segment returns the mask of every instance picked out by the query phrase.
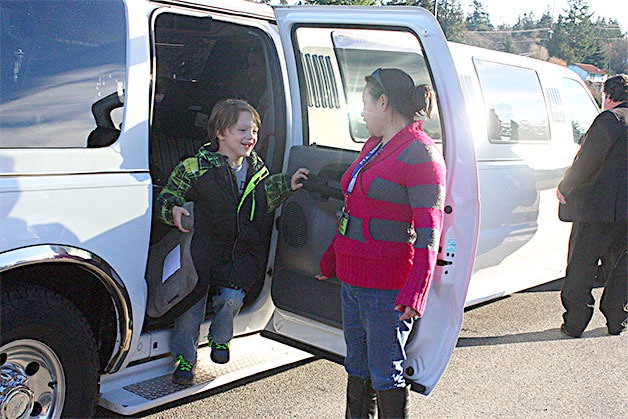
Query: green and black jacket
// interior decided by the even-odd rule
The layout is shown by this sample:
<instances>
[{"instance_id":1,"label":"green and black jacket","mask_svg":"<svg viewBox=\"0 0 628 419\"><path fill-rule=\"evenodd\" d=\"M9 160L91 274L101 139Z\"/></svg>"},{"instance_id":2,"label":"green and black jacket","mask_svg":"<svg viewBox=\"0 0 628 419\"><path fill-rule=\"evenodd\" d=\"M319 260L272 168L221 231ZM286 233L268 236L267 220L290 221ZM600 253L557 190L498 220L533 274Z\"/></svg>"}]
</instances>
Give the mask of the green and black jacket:
<instances>
[{"instance_id":1,"label":"green and black jacket","mask_svg":"<svg viewBox=\"0 0 628 419\"><path fill-rule=\"evenodd\" d=\"M247 159L249 165L246 180L247 186L243 195L239 195L235 177L226 157L216 152L211 152L205 145L196 154L178 163L171 174L165 187L158 196L159 214L161 221L173 226L172 208L190 201L195 202L195 230L191 247L193 260L199 276L199 284L193 293L181 302L183 306L190 306L200 299L210 286L224 286L240 288L248 291L258 282L263 280L268 249L268 227L272 221L272 213L291 193L290 178L285 174L268 175L268 170L259 156L254 152Z\"/></svg>"}]
</instances>

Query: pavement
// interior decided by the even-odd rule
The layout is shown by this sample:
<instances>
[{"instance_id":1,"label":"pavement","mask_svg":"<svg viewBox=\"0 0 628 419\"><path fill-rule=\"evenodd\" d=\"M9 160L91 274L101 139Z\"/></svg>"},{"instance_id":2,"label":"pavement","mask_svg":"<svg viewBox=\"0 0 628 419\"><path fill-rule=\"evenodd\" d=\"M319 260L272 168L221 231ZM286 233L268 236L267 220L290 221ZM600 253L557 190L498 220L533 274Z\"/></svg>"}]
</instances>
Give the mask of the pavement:
<instances>
[{"instance_id":1,"label":"pavement","mask_svg":"<svg viewBox=\"0 0 628 419\"><path fill-rule=\"evenodd\" d=\"M411 418L608 418L628 419L628 333L613 337L607 334L604 318L596 307L593 319L580 339L568 338L559 331L562 311L559 294L560 280L495 301L467 309L458 343L442 379L428 397L412 392ZM265 373L237 383L152 410L138 417L166 419L199 418L344 418L346 375L342 366L336 362L318 357L292 366ZM120 417L99 407L96 417ZM599 301L602 289L596 288L593 295Z\"/></svg>"}]
</instances>

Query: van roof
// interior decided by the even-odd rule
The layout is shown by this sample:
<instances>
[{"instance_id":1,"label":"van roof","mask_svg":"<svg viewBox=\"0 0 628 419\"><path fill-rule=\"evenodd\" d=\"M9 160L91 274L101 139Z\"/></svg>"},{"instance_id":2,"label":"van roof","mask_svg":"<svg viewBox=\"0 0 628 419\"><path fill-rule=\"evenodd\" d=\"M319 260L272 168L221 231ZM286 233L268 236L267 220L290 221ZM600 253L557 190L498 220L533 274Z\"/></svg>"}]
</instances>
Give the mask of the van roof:
<instances>
[{"instance_id":1,"label":"van roof","mask_svg":"<svg viewBox=\"0 0 628 419\"><path fill-rule=\"evenodd\" d=\"M266 4L256 3L252 1L238 0L165 0L158 3L165 3L200 7L213 10L255 17L259 17L270 20L274 20L275 16L272 7Z\"/></svg>"}]
</instances>

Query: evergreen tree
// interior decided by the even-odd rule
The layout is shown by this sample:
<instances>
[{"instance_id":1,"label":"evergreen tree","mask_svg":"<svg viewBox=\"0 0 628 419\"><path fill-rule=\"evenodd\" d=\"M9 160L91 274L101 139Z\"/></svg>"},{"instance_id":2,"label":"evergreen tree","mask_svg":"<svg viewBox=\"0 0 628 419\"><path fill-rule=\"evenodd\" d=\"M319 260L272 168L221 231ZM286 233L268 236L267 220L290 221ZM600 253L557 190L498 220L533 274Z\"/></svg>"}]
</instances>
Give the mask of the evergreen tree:
<instances>
[{"instance_id":1,"label":"evergreen tree","mask_svg":"<svg viewBox=\"0 0 628 419\"><path fill-rule=\"evenodd\" d=\"M396 6L419 6L424 8L428 10L434 14L434 0L389 0L385 5Z\"/></svg>"},{"instance_id":2,"label":"evergreen tree","mask_svg":"<svg viewBox=\"0 0 628 419\"><path fill-rule=\"evenodd\" d=\"M465 38L465 20L463 11L459 0L446 0L442 1L439 1L437 5L437 19L442 28L447 40L455 42L464 42Z\"/></svg>"},{"instance_id":3,"label":"evergreen tree","mask_svg":"<svg viewBox=\"0 0 628 419\"><path fill-rule=\"evenodd\" d=\"M483 3L479 0L473 0L472 6L473 10L466 18L466 29L470 31L488 31L493 29L493 26L490 21L489 15L484 9Z\"/></svg>"},{"instance_id":4,"label":"evergreen tree","mask_svg":"<svg viewBox=\"0 0 628 419\"><path fill-rule=\"evenodd\" d=\"M526 30L533 29L537 27L537 21L535 20L534 13L530 12L529 14L525 13L519 16L516 23L513 26L513 30Z\"/></svg>"},{"instance_id":5,"label":"evergreen tree","mask_svg":"<svg viewBox=\"0 0 628 419\"><path fill-rule=\"evenodd\" d=\"M598 65L600 58L600 43L596 40L594 28L591 18L592 14L586 0L568 0L569 9L566 16L560 15L558 21L554 27L552 39L548 40L548 49L551 55L564 59L571 64L580 62Z\"/></svg>"},{"instance_id":6,"label":"evergreen tree","mask_svg":"<svg viewBox=\"0 0 628 419\"><path fill-rule=\"evenodd\" d=\"M551 28L551 27L553 23L553 19L549 9L541 16L541 17L538 21L536 27L541 28Z\"/></svg>"},{"instance_id":7,"label":"evergreen tree","mask_svg":"<svg viewBox=\"0 0 628 419\"><path fill-rule=\"evenodd\" d=\"M515 53L517 52L514 45L512 36L509 32L504 37L500 50L509 53Z\"/></svg>"},{"instance_id":8,"label":"evergreen tree","mask_svg":"<svg viewBox=\"0 0 628 419\"><path fill-rule=\"evenodd\" d=\"M323 5L379 5L380 3L375 0L306 0L304 4Z\"/></svg>"}]
</instances>

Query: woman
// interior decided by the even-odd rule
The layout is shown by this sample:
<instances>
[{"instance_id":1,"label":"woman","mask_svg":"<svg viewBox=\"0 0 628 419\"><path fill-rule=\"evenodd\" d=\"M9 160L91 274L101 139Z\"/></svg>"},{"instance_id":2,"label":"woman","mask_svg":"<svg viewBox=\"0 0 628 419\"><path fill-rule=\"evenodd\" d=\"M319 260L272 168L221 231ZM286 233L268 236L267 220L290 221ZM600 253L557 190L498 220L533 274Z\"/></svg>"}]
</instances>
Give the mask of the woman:
<instances>
[{"instance_id":1,"label":"woman","mask_svg":"<svg viewBox=\"0 0 628 419\"><path fill-rule=\"evenodd\" d=\"M423 130L419 115L430 117L435 99L433 91L426 85L415 86L411 76L398 69L378 69L365 79L366 85L363 91L363 117L370 135L359 156L342 177L341 183L344 196L344 206L335 237L320 262L321 271L318 280L336 276L341 280L343 326L347 352L345 368L349 375L347 387L347 417L373 417L377 404L379 417L406 417L408 410L409 390L403 376L402 363L406 357L404 347L415 319L423 314L436 261L442 227L445 190L445 168L443 159L433 142Z\"/></svg>"}]
</instances>

